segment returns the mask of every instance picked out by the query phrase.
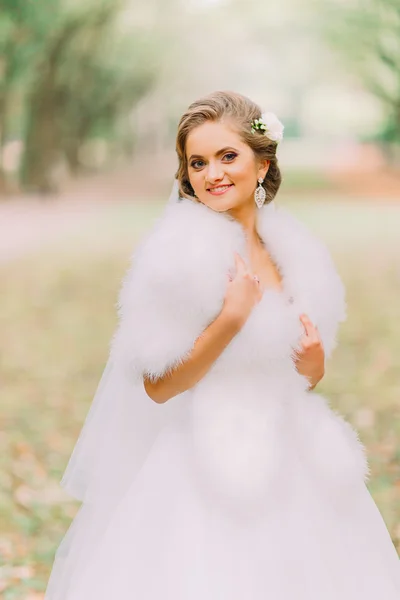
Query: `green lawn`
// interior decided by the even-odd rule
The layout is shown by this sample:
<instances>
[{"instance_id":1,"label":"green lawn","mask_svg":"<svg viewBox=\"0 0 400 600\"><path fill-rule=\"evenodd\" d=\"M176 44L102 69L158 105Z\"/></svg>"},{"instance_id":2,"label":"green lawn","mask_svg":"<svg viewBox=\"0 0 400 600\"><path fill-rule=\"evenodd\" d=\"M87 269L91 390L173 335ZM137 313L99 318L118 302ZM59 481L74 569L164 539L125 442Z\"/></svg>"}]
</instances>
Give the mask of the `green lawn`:
<instances>
[{"instance_id":1,"label":"green lawn","mask_svg":"<svg viewBox=\"0 0 400 600\"><path fill-rule=\"evenodd\" d=\"M0 562L7 565L0 570L0 591L5 599L39 600L43 593L55 550L77 508L77 504L66 497L57 486L91 401L107 357L109 341L116 322L115 305L119 284L127 266L130 252L141 233L149 227L160 212L160 204L152 203L100 208L96 219L73 235L67 235L51 247L0 268L0 284L3 291L0 298L0 363L2 423L0 438ZM400 206L330 201L316 203L284 200L296 213L328 242L348 290L349 318L340 333L340 345L327 367L327 375L318 390L330 396L333 405L357 427L368 450L372 471L370 489L400 551L400 245L397 239L400 226Z\"/></svg>"}]
</instances>

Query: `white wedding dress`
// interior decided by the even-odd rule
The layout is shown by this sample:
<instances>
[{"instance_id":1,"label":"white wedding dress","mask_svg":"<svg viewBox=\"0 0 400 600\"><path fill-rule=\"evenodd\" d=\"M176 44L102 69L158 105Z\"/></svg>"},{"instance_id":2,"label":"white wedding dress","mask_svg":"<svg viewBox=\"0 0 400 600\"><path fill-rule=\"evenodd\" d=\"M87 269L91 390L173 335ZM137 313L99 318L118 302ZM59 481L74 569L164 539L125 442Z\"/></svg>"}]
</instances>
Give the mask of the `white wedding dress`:
<instances>
[{"instance_id":1,"label":"white wedding dress","mask_svg":"<svg viewBox=\"0 0 400 600\"><path fill-rule=\"evenodd\" d=\"M298 314L305 311L319 328L328 357L335 346L337 326L345 317L344 290L325 247L288 213L269 204L258 212L258 232L283 276L283 291L266 290L246 323L198 385L160 406L154 403L144 394L142 373L155 378L184 359L203 330L221 311L229 270L234 266L234 250L247 259L244 231L238 222L193 201L184 200L169 208L137 250L120 296L120 325L112 341L110 358L92 409L62 483L84 503L58 551L46 596L50 600L400 600L400 562L383 520L366 487L368 468L364 449L352 427L330 408L325 398L307 390L307 382L294 368L292 354L303 332Z\"/></svg>"}]
</instances>

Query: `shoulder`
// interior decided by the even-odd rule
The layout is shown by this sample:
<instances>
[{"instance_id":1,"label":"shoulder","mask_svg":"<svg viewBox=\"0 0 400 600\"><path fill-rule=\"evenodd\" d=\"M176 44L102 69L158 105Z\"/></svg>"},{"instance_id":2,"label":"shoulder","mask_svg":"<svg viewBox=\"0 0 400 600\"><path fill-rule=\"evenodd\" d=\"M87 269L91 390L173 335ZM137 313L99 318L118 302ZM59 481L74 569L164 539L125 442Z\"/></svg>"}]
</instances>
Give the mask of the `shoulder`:
<instances>
[{"instance_id":1,"label":"shoulder","mask_svg":"<svg viewBox=\"0 0 400 600\"><path fill-rule=\"evenodd\" d=\"M302 262L307 256L313 261L327 261L333 264L330 253L325 243L302 221L292 212L287 208L271 203L262 214L261 221L261 228L266 239L270 240L271 244L286 256L293 260L297 255Z\"/></svg>"},{"instance_id":2,"label":"shoulder","mask_svg":"<svg viewBox=\"0 0 400 600\"><path fill-rule=\"evenodd\" d=\"M219 236L224 229L224 223L199 207L185 201L168 208L137 246L131 258L131 264L123 281L117 304L119 320L118 328L112 342L112 352L115 360L124 364L136 374L146 372L158 377L170 366L181 360L192 348L197 337L221 310L227 279L222 276L225 266L218 248Z\"/></svg>"},{"instance_id":3,"label":"shoulder","mask_svg":"<svg viewBox=\"0 0 400 600\"><path fill-rule=\"evenodd\" d=\"M202 204L186 199L182 200L167 207L148 233L144 236L136 247L131 257L131 262L122 285L119 300L120 307L130 304L135 297L143 299L165 293L164 302L174 301L179 297L180 302L206 301L213 293L219 295L222 291L221 285L225 283L223 275L233 255L232 248L236 245L240 229L234 221Z\"/></svg>"},{"instance_id":4,"label":"shoulder","mask_svg":"<svg viewBox=\"0 0 400 600\"><path fill-rule=\"evenodd\" d=\"M327 292L332 287L343 287L330 251L326 243L305 224L290 211L284 207L268 206L266 211L261 218L261 228L263 236L277 260L278 264L281 264L289 279L304 283L303 287L322 293L325 288Z\"/></svg>"},{"instance_id":5,"label":"shoulder","mask_svg":"<svg viewBox=\"0 0 400 600\"><path fill-rule=\"evenodd\" d=\"M213 259L217 259L215 252L217 245L223 250L223 246L229 243L237 228L234 220L221 213L216 212L201 203L186 199L181 199L180 201L166 208L164 212L133 253L132 260L137 264L141 263L148 268L150 262L152 271L169 272L168 268L171 260L176 267L184 268L197 260L206 260L214 253Z\"/></svg>"},{"instance_id":6,"label":"shoulder","mask_svg":"<svg viewBox=\"0 0 400 600\"><path fill-rule=\"evenodd\" d=\"M275 256L282 266L300 311L307 313L313 321L317 325L324 340L327 355L329 355L336 344L336 331L338 323L344 321L346 317L346 308L345 289L327 244L288 209L281 207L268 207L267 215L263 215L262 228Z\"/></svg>"}]
</instances>

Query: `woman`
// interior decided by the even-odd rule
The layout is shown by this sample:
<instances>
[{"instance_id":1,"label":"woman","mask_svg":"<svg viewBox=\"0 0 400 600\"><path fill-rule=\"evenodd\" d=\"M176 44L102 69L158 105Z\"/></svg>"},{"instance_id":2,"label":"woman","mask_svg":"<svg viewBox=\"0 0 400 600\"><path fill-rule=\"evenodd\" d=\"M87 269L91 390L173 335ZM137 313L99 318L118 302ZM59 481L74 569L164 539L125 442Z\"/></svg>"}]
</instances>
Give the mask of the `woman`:
<instances>
[{"instance_id":1,"label":"woman","mask_svg":"<svg viewBox=\"0 0 400 600\"><path fill-rule=\"evenodd\" d=\"M346 317L343 287L325 247L287 212L272 203L282 181L275 153L284 128L272 113L262 115L258 106L238 93L216 92L193 103L180 120L177 139L179 193L138 249L119 296L120 322L112 342L109 360L86 424L62 482L84 504L59 549L46 595L49 600L260 600L368 600L400 598L400 565L387 529L365 485L368 469L364 449L352 427L330 409L325 399L311 391L324 375L324 362L334 348L338 323Z\"/></svg>"}]
</instances>

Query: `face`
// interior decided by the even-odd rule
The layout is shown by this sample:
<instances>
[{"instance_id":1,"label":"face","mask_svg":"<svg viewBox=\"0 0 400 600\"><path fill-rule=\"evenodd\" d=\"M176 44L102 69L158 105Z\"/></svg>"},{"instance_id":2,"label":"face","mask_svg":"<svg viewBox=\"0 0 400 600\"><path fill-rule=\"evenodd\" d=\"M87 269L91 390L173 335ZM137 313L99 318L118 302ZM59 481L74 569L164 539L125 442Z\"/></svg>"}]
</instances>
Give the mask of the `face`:
<instances>
[{"instance_id":1,"label":"face","mask_svg":"<svg viewBox=\"0 0 400 600\"><path fill-rule=\"evenodd\" d=\"M243 141L239 135L229 123L213 122L206 122L191 131L186 142L186 152L189 180L199 201L218 212L229 211L233 213L247 206L254 208L254 192L258 184L256 180L260 177L264 178L268 170L269 161L259 161L250 147Z\"/></svg>"}]
</instances>

